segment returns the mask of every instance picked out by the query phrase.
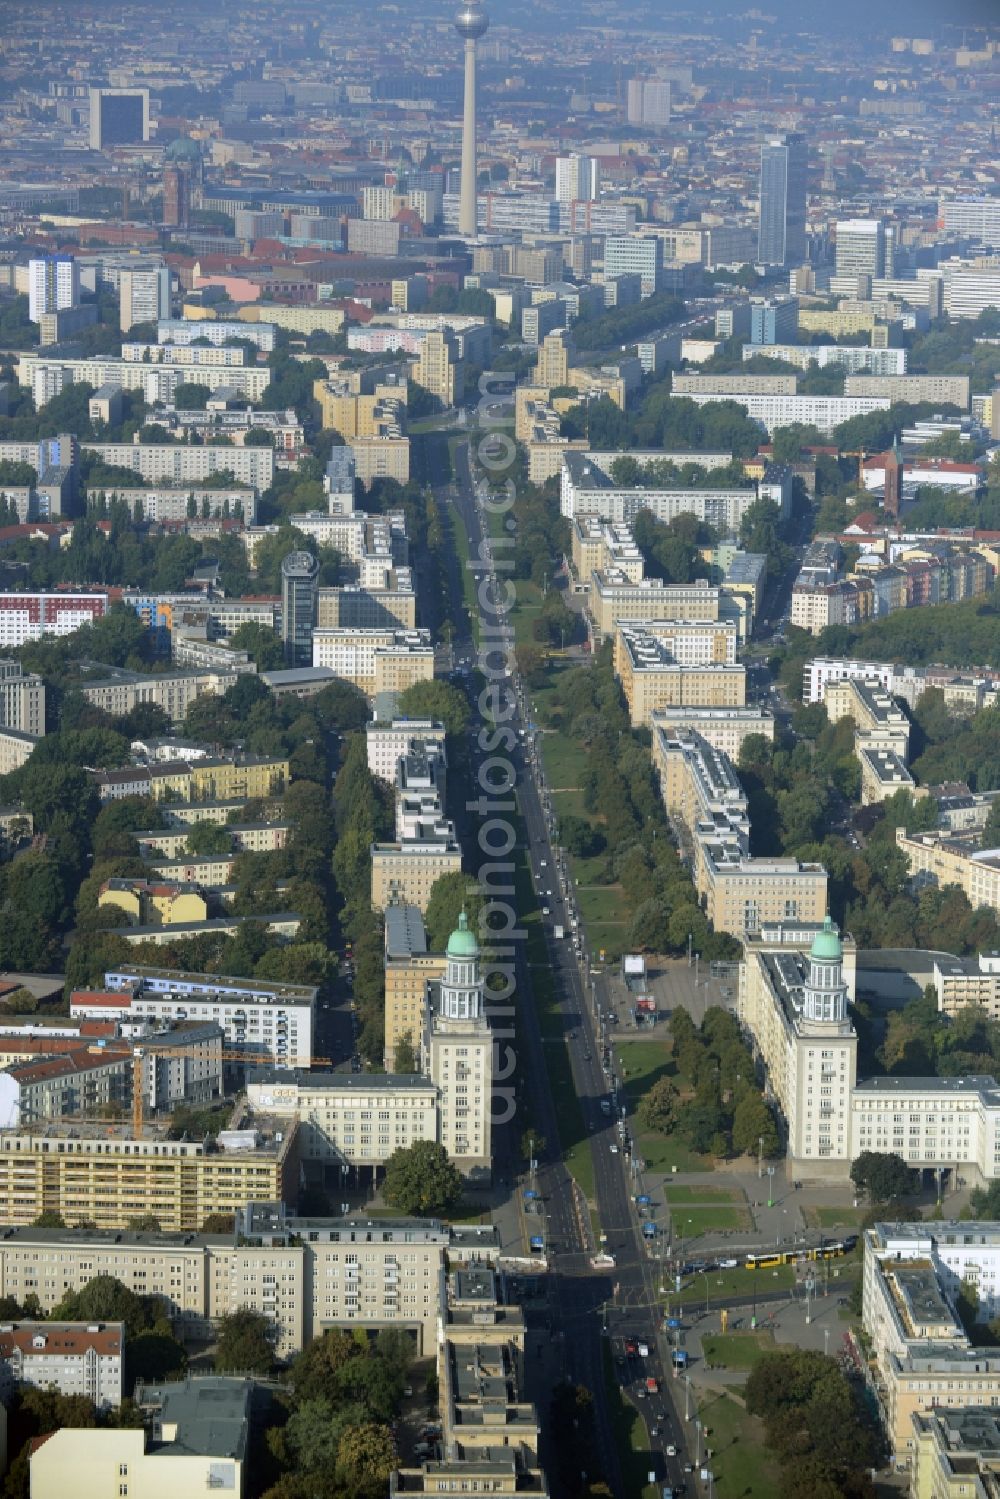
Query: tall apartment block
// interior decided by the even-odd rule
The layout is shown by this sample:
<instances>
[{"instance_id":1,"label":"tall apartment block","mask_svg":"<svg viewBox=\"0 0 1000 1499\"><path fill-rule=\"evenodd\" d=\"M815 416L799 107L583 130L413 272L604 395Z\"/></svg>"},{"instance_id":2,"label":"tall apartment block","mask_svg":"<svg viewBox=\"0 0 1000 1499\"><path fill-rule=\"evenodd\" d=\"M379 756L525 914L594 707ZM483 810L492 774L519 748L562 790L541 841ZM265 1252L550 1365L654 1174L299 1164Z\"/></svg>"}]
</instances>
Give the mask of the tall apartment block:
<instances>
[{"instance_id":1,"label":"tall apartment block","mask_svg":"<svg viewBox=\"0 0 1000 1499\"><path fill-rule=\"evenodd\" d=\"M170 272L167 267L158 265L121 271L119 284L120 298L120 328L125 333L136 324L150 322L155 323L170 316Z\"/></svg>"},{"instance_id":2,"label":"tall apartment block","mask_svg":"<svg viewBox=\"0 0 1000 1499\"><path fill-rule=\"evenodd\" d=\"M671 85L668 79L633 79L628 82L627 105L627 120L629 124L651 127L658 130L669 125L671 113Z\"/></svg>"},{"instance_id":3,"label":"tall apartment block","mask_svg":"<svg viewBox=\"0 0 1000 1499\"><path fill-rule=\"evenodd\" d=\"M29 286L29 318L38 323L43 315L78 307L80 299L79 267L71 256L52 255L31 259L28 266Z\"/></svg>"}]
</instances>

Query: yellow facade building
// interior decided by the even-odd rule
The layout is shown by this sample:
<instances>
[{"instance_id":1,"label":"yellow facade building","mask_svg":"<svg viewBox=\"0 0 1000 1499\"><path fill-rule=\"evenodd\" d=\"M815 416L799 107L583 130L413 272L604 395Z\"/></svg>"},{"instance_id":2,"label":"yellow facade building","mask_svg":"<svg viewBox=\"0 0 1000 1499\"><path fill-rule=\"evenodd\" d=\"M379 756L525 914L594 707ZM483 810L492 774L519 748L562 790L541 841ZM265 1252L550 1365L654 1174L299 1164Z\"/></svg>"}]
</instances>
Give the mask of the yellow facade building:
<instances>
[{"instance_id":1,"label":"yellow facade building","mask_svg":"<svg viewBox=\"0 0 1000 1499\"><path fill-rule=\"evenodd\" d=\"M425 914L434 882L443 875L462 871L462 852L460 846L450 838L427 838L411 839L372 846L371 904L374 910L382 912L393 903L415 906Z\"/></svg>"},{"instance_id":2,"label":"yellow facade building","mask_svg":"<svg viewBox=\"0 0 1000 1499\"><path fill-rule=\"evenodd\" d=\"M150 768L150 795L156 800L190 803L267 798L281 795L291 778L288 758L247 755L236 758L211 758L189 762L174 761Z\"/></svg>"},{"instance_id":3,"label":"yellow facade building","mask_svg":"<svg viewBox=\"0 0 1000 1499\"><path fill-rule=\"evenodd\" d=\"M193 885L173 882L152 883L144 880L114 878L106 882L97 898L99 907L116 906L125 911L133 925L142 926L158 925L163 926L185 925L205 921L209 915L206 898Z\"/></svg>"},{"instance_id":4,"label":"yellow facade building","mask_svg":"<svg viewBox=\"0 0 1000 1499\"><path fill-rule=\"evenodd\" d=\"M228 1148L199 1141L174 1141L152 1133L140 1139L105 1133L81 1136L81 1124L72 1131L50 1127L46 1135L0 1132L0 1219L10 1225L29 1225L44 1212L57 1212L67 1225L89 1222L103 1228L125 1228L130 1220L153 1213L164 1230L198 1230L211 1213L234 1213L252 1201L294 1201L298 1191L298 1125L282 1121L282 1130L255 1145L242 1136Z\"/></svg>"},{"instance_id":5,"label":"yellow facade building","mask_svg":"<svg viewBox=\"0 0 1000 1499\"><path fill-rule=\"evenodd\" d=\"M432 395L438 397L446 407L454 406L456 389L461 363L456 357L454 336L448 330L430 330L425 333L414 370L414 380Z\"/></svg>"}]
</instances>

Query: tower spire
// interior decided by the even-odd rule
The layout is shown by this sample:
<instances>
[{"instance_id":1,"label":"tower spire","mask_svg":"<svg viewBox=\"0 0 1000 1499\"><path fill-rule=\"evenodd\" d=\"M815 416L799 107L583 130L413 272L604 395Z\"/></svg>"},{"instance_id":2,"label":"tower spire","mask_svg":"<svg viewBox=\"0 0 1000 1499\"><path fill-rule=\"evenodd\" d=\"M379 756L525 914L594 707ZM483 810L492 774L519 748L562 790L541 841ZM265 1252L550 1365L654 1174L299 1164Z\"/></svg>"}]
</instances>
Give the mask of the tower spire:
<instances>
[{"instance_id":1,"label":"tower spire","mask_svg":"<svg viewBox=\"0 0 1000 1499\"><path fill-rule=\"evenodd\" d=\"M476 128L476 42L488 30L489 20L484 7L475 0L468 0L457 12L454 22L455 28L464 40L464 104L459 213L459 233L466 238L475 238L478 226L477 205Z\"/></svg>"}]
</instances>

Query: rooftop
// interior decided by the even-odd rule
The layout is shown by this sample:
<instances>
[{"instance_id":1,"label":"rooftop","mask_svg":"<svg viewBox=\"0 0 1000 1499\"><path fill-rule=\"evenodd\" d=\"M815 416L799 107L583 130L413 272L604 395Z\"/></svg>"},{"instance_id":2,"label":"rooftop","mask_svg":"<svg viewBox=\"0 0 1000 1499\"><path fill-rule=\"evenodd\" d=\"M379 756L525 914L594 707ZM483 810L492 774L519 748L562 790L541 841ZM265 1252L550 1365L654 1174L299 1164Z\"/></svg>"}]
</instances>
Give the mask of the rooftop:
<instances>
[{"instance_id":1,"label":"rooftop","mask_svg":"<svg viewBox=\"0 0 1000 1499\"><path fill-rule=\"evenodd\" d=\"M178 1455L225 1457L241 1460L245 1457L248 1437L250 1404L253 1381L219 1377L193 1379L189 1377L183 1383L137 1387L136 1401L144 1410L154 1412L157 1419L155 1431L163 1433L151 1443L149 1450Z\"/></svg>"}]
</instances>

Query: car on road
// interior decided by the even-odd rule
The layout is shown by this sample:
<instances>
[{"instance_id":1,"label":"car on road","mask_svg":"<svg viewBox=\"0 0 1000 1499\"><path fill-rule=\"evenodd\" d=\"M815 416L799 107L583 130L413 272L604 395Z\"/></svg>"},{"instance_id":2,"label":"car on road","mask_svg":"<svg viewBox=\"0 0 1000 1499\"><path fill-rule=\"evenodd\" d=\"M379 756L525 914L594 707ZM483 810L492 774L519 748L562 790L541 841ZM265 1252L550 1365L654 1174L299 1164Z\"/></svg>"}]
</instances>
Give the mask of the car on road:
<instances>
[{"instance_id":1,"label":"car on road","mask_svg":"<svg viewBox=\"0 0 1000 1499\"><path fill-rule=\"evenodd\" d=\"M616 1156L619 1152L619 1148L617 1144L613 1143L610 1146L610 1153Z\"/></svg>"},{"instance_id":2,"label":"car on road","mask_svg":"<svg viewBox=\"0 0 1000 1499\"><path fill-rule=\"evenodd\" d=\"M728 1257L717 1261L717 1269L733 1269L738 1267L739 1261L733 1257Z\"/></svg>"},{"instance_id":3,"label":"car on road","mask_svg":"<svg viewBox=\"0 0 1000 1499\"><path fill-rule=\"evenodd\" d=\"M645 1358L649 1357L649 1352L650 1352L648 1343L644 1341L640 1341L638 1344L638 1353L640 1357Z\"/></svg>"},{"instance_id":4,"label":"car on road","mask_svg":"<svg viewBox=\"0 0 1000 1499\"><path fill-rule=\"evenodd\" d=\"M668 1457L676 1458L677 1454L677 1447L673 1444L668 1444L665 1450Z\"/></svg>"},{"instance_id":5,"label":"car on road","mask_svg":"<svg viewBox=\"0 0 1000 1499\"><path fill-rule=\"evenodd\" d=\"M625 1354L629 1357L637 1357L638 1349L637 1342L633 1339L626 1339L624 1344Z\"/></svg>"}]
</instances>

